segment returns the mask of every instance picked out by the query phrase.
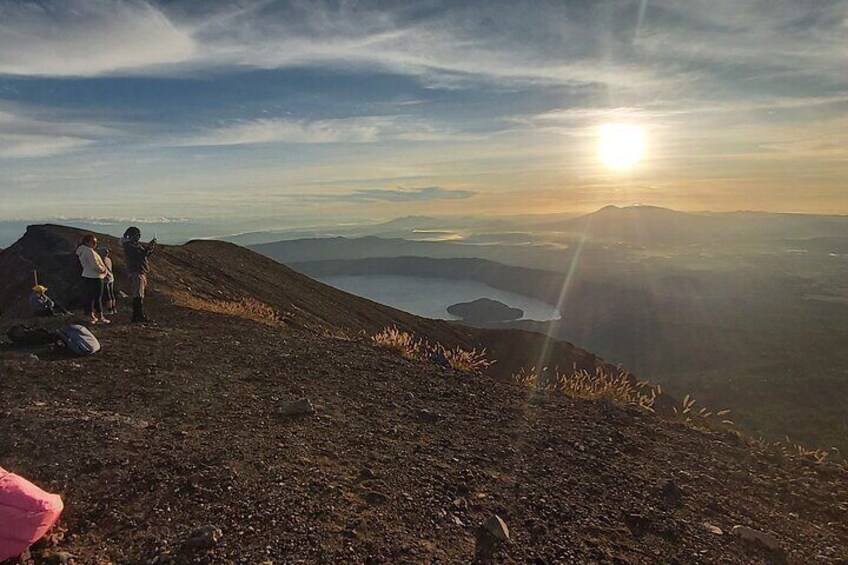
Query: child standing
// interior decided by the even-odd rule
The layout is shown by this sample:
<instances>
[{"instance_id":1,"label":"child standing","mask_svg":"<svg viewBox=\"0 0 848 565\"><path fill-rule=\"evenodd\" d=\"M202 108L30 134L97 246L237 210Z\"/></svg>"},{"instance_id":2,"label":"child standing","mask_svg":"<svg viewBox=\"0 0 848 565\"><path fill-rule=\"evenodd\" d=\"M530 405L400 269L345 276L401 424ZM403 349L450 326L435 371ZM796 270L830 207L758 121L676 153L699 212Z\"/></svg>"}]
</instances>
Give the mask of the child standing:
<instances>
[{"instance_id":1,"label":"child standing","mask_svg":"<svg viewBox=\"0 0 848 565\"><path fill-rule=\"evenodd\" d=\"M104 308L107 314L113 315L117 314L116 299L114 289L114 283L115 279L113 271L113 266L109 248L100 248L97 250L100 255L107 270L106 276L104 280Z\"/></svg>"}]
</instances>

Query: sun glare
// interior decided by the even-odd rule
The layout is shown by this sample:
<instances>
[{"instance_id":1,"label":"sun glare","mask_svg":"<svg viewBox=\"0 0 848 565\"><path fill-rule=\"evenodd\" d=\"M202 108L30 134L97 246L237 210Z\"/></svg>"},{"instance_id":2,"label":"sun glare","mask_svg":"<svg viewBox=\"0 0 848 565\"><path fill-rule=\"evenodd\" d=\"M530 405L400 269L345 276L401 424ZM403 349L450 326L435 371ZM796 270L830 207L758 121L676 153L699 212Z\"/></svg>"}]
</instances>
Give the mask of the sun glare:
<instances>
[{"instance_id":1,"label":"sun glare","mask_svg":"<svg viewBox=\"0 0 848 565\"><path fill-rule=\"evenodd\" d=\"M642 128L638 126L629 124L604 124L599 129L599 135L598 150L601 161L608 167L615 170L626 170L631 168L642 159L645 151L645 136Z\"/></svg>"}]
</instances>

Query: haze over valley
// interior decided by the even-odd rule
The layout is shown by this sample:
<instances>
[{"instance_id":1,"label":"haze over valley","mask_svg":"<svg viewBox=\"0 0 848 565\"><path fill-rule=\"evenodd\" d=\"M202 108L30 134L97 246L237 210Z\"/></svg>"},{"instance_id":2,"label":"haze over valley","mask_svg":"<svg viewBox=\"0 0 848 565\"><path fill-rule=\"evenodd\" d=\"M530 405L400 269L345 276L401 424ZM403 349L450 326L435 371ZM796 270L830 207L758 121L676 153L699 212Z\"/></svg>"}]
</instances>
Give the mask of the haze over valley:
<instances>
[{"instance_id":1,"label":"haze over valley","mask_svg":"<svg viewBox=\"0 0 848 565\"><path fill-rule=\"evenodd\" d=\"M554 324L520 320L506 324L541 332L586 348L682 395L689 393L710 408L731 408L738 423L769 437L789 436L825 447L848 448L848 421L834 392L848 391L848 301L848 217L754 213L688 213L644 206L604 208L590 215L565 218L520 218L523 231L507 217L483 221L459 234L448 218L404 218L373 229L380 236L309 238L254 245L254 249L341 289L418 314L444 319L453 287L471 282L486 285L467 298L494 298L521 309L522 303L499 295L504 291L547 303L562 315ZM415 239L436 232L453 234L446 242ZM424 310L420 303L437 305Z\"/></svg>"}]
</instances>

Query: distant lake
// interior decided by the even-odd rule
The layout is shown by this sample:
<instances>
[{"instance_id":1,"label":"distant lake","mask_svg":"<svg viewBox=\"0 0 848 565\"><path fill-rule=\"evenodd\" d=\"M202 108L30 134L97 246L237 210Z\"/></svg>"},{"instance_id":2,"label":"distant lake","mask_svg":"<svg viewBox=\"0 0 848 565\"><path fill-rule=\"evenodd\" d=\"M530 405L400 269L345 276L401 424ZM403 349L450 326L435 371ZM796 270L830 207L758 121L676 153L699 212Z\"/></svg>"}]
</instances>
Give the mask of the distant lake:
<instances>
[{"instance_id":1,"label":"distant lake","mask_svg":"<svg viewBox=\"0 0 848 565\"><path fill-rule=\"evenodd\" d=\"M320 281L341 290L420 316L435 319L455 320L459 319L447 313L446 307L461 302L467 302L481 298L489 298L523 310L527 319L543 321L559 318L559 314L554 307L544 302L513 293L496 289L477 281L392 275L341 275L319 278Z\"/></svg>"}]
</instances>

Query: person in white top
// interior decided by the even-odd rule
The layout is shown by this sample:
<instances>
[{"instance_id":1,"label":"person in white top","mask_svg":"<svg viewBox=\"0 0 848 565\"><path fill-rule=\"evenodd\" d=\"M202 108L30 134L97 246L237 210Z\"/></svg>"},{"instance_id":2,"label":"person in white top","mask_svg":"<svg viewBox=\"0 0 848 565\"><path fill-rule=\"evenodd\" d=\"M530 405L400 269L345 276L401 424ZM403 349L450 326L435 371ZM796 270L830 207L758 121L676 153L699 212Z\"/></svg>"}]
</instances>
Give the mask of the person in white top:
<instances>
[{"instance_id":1,"label":"person in white top","mask_svg":"<svg viewBox=\"0 0 848 565\"><path fill-rule=\"evenodd\" d=\"M115 279L113 271L113 266L109 248L102 247L97 249L98 254L100 255L107 270L106 276L104 280L104 292L103 296L105 312L111 315L117 314L116 302L116 298L114 290L114 283Z\"/></svg>"},{"instance_id":2,"label":"person in white top","mask_svg":"<svg viewBox=\"0 0 848 565\"><path fill-rule=\"evenodd\" d=\"M93 234L87 234L81 240L76 252L82 267L83 295L86 315L92 324L102 323L109 324L109 320L104 317L102 299L105 279L108 271L100 255L96 252L97 240Z\"/></svg>"}]
</instances>

